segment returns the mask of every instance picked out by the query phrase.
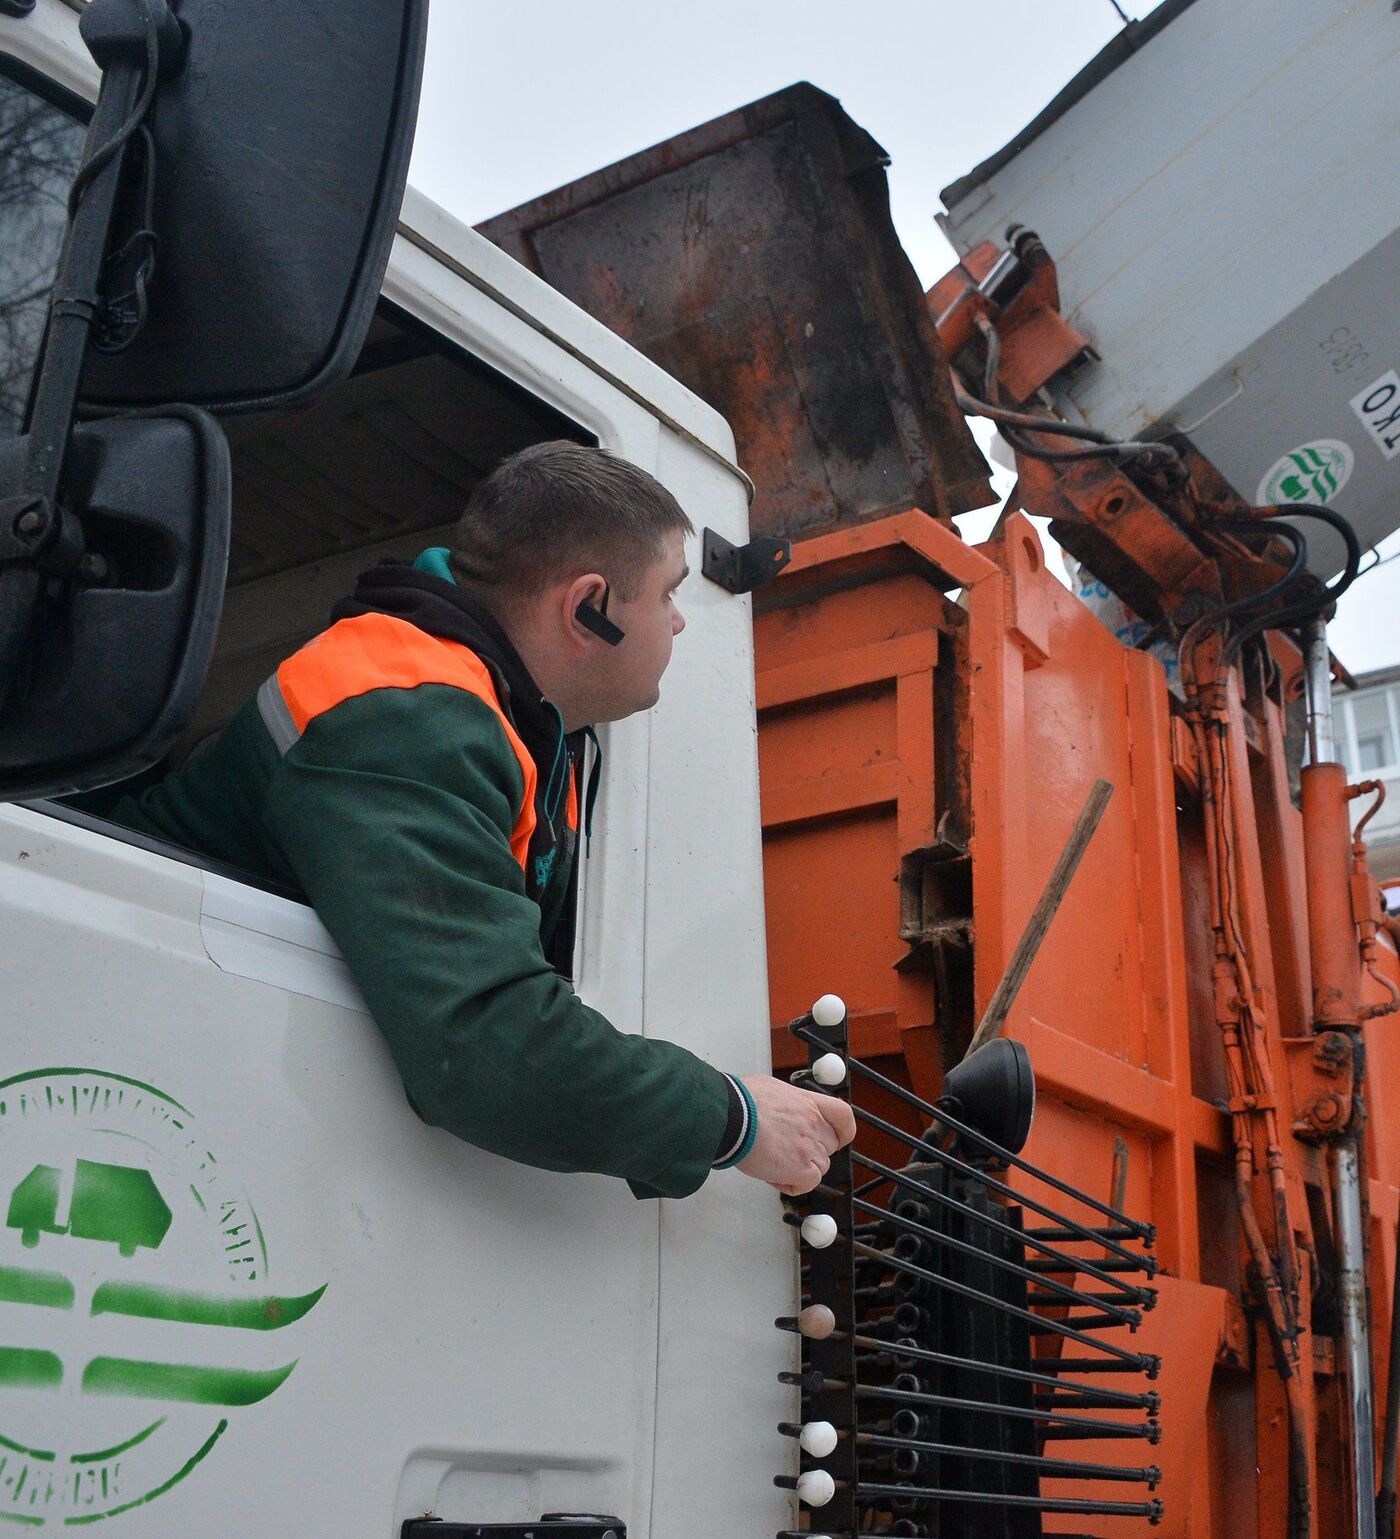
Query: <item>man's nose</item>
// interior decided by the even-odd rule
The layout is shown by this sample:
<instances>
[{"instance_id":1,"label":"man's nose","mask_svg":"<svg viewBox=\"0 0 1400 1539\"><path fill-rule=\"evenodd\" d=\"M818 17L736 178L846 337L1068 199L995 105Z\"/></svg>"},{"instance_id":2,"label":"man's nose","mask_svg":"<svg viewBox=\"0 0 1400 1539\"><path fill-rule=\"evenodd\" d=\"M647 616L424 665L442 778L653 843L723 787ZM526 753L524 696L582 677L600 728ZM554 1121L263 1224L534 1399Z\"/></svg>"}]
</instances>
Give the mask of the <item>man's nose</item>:
<instances>
[{"instance_id":1,"label":"man's nose","mask_svg":"<svg viewBox=\"0 0 1400 1539\"><path fill-rule=\"evenodd\" d=\"M679 609L675 608L673 612L673 625L672 632L673 636L678 636L685 628L687 623L685 617Z\"/></svg>"}]
</instances>

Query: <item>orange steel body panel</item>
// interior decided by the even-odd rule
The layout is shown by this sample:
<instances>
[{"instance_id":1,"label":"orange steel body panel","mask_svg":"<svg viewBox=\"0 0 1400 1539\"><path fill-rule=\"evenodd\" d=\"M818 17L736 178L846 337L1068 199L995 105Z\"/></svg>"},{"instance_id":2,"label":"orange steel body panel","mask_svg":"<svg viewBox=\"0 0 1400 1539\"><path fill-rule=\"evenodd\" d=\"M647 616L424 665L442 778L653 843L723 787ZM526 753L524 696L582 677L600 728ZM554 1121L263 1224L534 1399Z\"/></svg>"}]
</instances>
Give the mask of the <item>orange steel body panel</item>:
<instances>
[{"instance_id":1,"label":"orange steel body panel","mask_svg":"<svg viewBox=\"0 0 1400 1539\"><path fill-rule=\"evenodd\" d=\"M1005 1028L1030 1049L1041 1097L1027 1157L1107 1200L1117 1170L1128 1210L1158 1225L1162 1296L1131 1341L1161 1355L1162 1443L1141 1458L1163 1469L1164 1537L1279 1539L1288 1532L1288 1414L1269 1339L1259 1320L1239 1231L1225 1061L1213 979L1200 770L1156 659L1127 649L1048 571L1034 526L1020 514L1005 521L995 542L972 551L947 527L916 510L798 544L791 567L764 592L755 623L760 755L775 1064L799 1061L781 1025L807 1007L815 987L843 993L851 1012L852 1050L931 1097L989 1000L1093 781L1107 777L1116 791ZM1301 1256L1329 1257L1333 1243L1327 1152L1303 1111L1346 1089L1313 1036L1302 821L1290 797L1279 708L1267 698L1244 700L1235 675L1228 697L1230 786L1237 814L1238 920L1248 945L1283 1135L1288 1209ZM1310 1297L1312 1266L1301 1268L1303 1403L1312 1425L1312 1533L1340 1537L1351 1525L1343 1357L1335 1299ZM1383 1018L1367 1024L1370 1284L1377 1404L1383 1406L1400 1184L1400 1118L1381 1088L1400 1082L1397 1030ZM1100 1519L1094 1530L1106 1538L1144 1531L1137 1520ZM1394 943L1380 931L1379 971L1397 976ZM1047 1517L1046 1532L1082 1532L1082 1519Z\"/></svg>"},{"instance_id":2,"label":"orange steel body panel","mask_svg":"<svg viewBox=\"0 0 1400 1539\"><path fill-rule=\"evenodd\" d=\"M1389 1022L1400 921L1383 916L1349 833L1351 789L1333 766L1304 772L1306 819L1297 809L1283 723L1303 685L1296 647L1278 637L1226 667L1223 604L1262 596L1287 570L1288 546L1239 524L1260 517L1184 439L1174 459L1044 458L1067 443L1034 430L1018 461L1017 506L1051 519L1057 541L1179 649L1186 703L1170 695L1156 659L1125 648L1047 572L1034 526L1016 514L976 551L940 520L974 503L983 467L955 405L956 389L989 390L991 412L1022 402L1095 353L1060 313L1055 262L1028 229L970 252L923 300L889 222L882 150L825 94L797 85L494 219L483 231L724 410L757 486L752 528L799 539L789 568L754 597L759 739L774 1061L781 1070L803 1060L783 1026L829 989L848 1001L853 1049L929 1100L968 1044L1094 781L1107 778L1116 790L1005 1027L1030 1048L1041 1098L1029 1159L1157 1225L1160 1296L1132 1343L1161 1356L1162 1440L1136 1462L1162 1467L1163 1535L1216 1539L1338 1539L1353 1531L1350 1412L1341 1329L1329 1141L1360 1128L1376 1406L1383 1406L1400 1199L1400 1125L1387 1093L1400 1074L1400 1020ZM1114 1450L1048 1438L1047 1450L1093 1460ZM891 1138L867 1140L867 1154L898 1165L908 1153ZM1138 1532L1137 1519L1095 1519L1096 1539ZM1356 1098L1354 1039L1365 1042L1365 1097ZM1084 1518L1047 1517L1045 1532L1082 1533ZM888 1092L873 1107L896 1124L909 1114Z\"/></svg>"}]
</instances>

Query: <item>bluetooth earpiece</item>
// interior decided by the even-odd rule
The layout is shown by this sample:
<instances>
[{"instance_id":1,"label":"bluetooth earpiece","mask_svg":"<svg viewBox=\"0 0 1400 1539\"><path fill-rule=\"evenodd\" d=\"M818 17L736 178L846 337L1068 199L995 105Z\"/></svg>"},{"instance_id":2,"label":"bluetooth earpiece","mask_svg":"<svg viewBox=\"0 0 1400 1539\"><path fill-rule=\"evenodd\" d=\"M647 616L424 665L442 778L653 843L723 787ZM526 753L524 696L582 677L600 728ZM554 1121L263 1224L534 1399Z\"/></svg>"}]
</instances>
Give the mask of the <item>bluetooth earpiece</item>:
<instances>
[{"instance_id":1,"label":"bluetooth earpiece","mask_svg":"<svg viewBox=\"0 0 1400 1539\"><path fill-rule=\"evenodd\" d=\"M605 584L600 607L595 607L586 600L580 603L575 611L575 620L610 646L617 646L625 638L625 632L611 620L606 617L610 591Z\"/></svg>"}]
</instances>

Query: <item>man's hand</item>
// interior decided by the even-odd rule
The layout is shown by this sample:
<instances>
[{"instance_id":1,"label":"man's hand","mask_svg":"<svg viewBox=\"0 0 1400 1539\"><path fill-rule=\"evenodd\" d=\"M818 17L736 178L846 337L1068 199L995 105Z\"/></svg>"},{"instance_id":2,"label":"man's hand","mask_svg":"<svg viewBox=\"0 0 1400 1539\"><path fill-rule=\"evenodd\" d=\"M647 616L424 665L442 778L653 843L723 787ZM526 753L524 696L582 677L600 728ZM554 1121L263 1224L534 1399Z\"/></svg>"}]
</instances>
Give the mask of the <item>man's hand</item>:
<instances>
[{"instance_id":1,"label":"man's hand","mask_svg":"<svg viewBox=\"0 0 1400 1539\"><path fill-rule=\"evenodd\" d=\"M763 1075L744 1078L743 1082L753 1098L758 1114L758 1132L752 1151L737 1167L743 1174L768 1183L785 1195L794 1196L810 1191L822 1181L829 1167L831 1156L855 1137L855 1120L849 1106L840 1099L796 1087L783 1080Z\"/></svg>"}]
</instances>

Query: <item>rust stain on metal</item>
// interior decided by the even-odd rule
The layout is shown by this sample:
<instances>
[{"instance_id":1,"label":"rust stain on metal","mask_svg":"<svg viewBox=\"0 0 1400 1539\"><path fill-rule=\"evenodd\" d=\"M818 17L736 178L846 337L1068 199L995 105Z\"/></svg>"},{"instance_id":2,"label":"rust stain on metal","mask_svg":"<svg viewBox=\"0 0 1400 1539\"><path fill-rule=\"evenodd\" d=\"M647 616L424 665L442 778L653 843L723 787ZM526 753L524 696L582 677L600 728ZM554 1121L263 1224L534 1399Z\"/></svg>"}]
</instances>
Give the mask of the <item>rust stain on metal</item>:
<instances>
[{"instance_id":1,"label":"rust stain on metal","mask_svg":"<svg viewBox=\"0 0 1400 1539\"><path fill-rule=\"evenodd\" d=\"M916 506L942 518L991 502L984 462L952 397L946 361L918 281L889 220L885 151L824 92L800 83L486 222L481 232L617 331L722 412L734 428L741 462L759 488L750 516L753 530L804 537Z\"/></svg>"}]
</instances>

